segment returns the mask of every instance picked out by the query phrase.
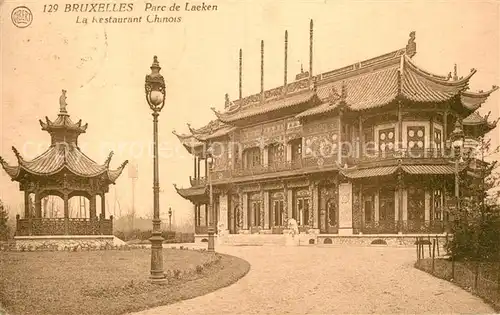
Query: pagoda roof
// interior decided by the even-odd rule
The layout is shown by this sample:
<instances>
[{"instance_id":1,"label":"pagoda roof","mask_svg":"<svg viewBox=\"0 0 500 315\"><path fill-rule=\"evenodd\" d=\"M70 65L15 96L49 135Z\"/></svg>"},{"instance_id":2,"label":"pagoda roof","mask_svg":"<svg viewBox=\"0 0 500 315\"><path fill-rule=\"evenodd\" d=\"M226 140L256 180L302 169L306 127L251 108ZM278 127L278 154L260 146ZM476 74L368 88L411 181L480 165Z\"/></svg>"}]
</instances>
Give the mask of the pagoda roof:
<instances>
[{"instance_id":1,"label":"pagoda roof","mask_svg":"<svg viewBox=\"0 0 500 315\"><path fill-rule=\"evenodd\" d=\"M226 123L232 123L255 116L269 113L309 102L313 100L317 96L316 91L307 90L303 90L295 93L280 97L270 99L263 102L258 102L233 108L226 112L222 113L217 111L213 108L212 109L219 120ZM308 80L301 80L305 83Z\"/></svg>"},{"instance_id":2,"label":"pagoda roof","mask_svg":"<svg viewBox=\"0 0 500 315\"><path fill-rule=\"evenodd\" d=\"M178 188L174 183L174 187L179 195L185 199L187 199L194 203L207 202L209 197L206 186L199 187L193 188L195 187L187 188Z\"/></svg>"},{"instance_id":3,"label":"pagoda roof","mask_svg":"<svg viewBox=\"0 0 500 315\"><path fill-rule=\"evenodd\" d=\"M45 122L39 120L42 130L49 131L49 132L62 129L70 130L74 130L76 132L81 133L85 133L88 126L88 124L82 125L82 119L75 123L71 120L69 115L65 112L60 112L56 120L52 122L46 115Z\"/></svg>"},{"instance_id":4,"label":"pagoda roof","mask_svg":"<svg viewBox=\"0 0 500 315\"><path fill-rule=\"evenodd\" d=\"M117 169L113 170L109 169L109 165L112 154L111 152L104 164L98 164L87 156L75 145L64 143L60 143L55 145L50 146L49 149L34 159L29 161L24 159L20 154L15 147L12 147L18 161L18 166L10 166L5 160L0 157L0 163L9 176L14 180L19 179L22 172L38 176L49 176L57 174L63 170L67 170L77 176L88 178L106 174L110 182L114 183L121 174L128 161L123 162Z\"/></svg>"},{"instance_id":5,"label":"pagoda roof","mask_svg":"<svg viewBox=\"0 0 500 315\"><path fill-rule=\"evenodd\" d=\"M466 91L470 79L476 72L475 68L464 78L453 80L448 77L432 74L418 67L408 56L403 55L399 64L394 64L371 72L358 75L318 87L318 96L323 100L322 104L298 114L296 118L301 118L326 113L334 110L339 104L331 99L344 85L346 90L346 97L345 102L349 109L355 111L365 110L384 106L394 101L399 97L406 100L419 103L441 103L459 96L463 106L469 111L475 111L497 87L493 87L490 91L477 93Z\"/></svg>"},{"instance_id":6,"label":"pagoda roof","mask_svg":"<svg viewBox=\"0 0 500 315\"><path fill-rule=\"evenodd\" d=\"M190 128L191 135L176 135L190 153L193 153L191 148L202 145L206 140L229 134L236 126L249 124L256 122L255 117L271 114L275 115L286 109L287 116L291 114L300 119L311 116L334 112L341 104L353 111L363 111L379 108L393 104L400 99L413 103L438 105L448 103L455 104L466 116L477 110L498 87L494 85L490 91L472 92L468 90L469 81L476 72L473 68L468 75L459 78L455 72L455 76L434 74L416 65L412 58L416 54L415 34L413 31L406 47L343 67L306 78L301 77L292 83L232 101L226 96L224 111L220 112L212 108L218 119L195 131ZM209 128L211 124L216 124L222 128ZM340 91L344 94L342 99Z\"/></svg>"},{"instance_id":7,"label":"pagoda roof","mask_svg":"<svg viewBox=\"0 0 500 315\"><path fill-rule=\"evenodd\" d=\"M483 117L478 112L474 112L462 120L462 124L465 126L471 126L479 128L480 130L483 134L487 133L495 128L497 124L499 119L498 119L494 121L489 121L488 119L491 112L487 114L487 115Z\"/></svg>"}]
</instances>

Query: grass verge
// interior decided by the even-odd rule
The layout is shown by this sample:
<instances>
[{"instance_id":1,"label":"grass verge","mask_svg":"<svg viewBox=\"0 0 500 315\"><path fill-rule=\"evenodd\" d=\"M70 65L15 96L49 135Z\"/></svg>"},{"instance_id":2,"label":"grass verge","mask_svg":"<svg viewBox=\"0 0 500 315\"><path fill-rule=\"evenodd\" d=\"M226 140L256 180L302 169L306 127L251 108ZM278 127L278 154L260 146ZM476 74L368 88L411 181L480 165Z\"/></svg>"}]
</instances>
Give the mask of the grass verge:
<instances>
[{"instance_id":1,"label":"grass verge","mask_svg":"<svg viewBox=\"0 0 500 315\"><path fill-rule=\"evenodd\" d=\"M2 252L0 256L0 302L9 314L43 314L93 315L104 314L109 315L129 313L168 304L206 294L234 283L249 271L250 265L240 258L219 254L221 259L215 260L211 253L189 250L164 249L164 270L169 276L168 284L160 286L149 283L148 278L150 267L150 250L138 249L125 251L61 252Z\"/></svg>"},{"instance_id":2,"label":"grass verge","mask_svg":"<svg viewBox=\"0 0 500 315\"><path fill-rule=\"evenodd\" d=\"M468 262L455 262L455 270L453 276L452 263L449 259L435 259L434 266L434 270L432 270L432 258L418 260L414 266L418 269L428 273L438 278L448 281L481 298L487 303L493 307L496 312L500 312L500 289L498 286L498 265L491 263L481 263L478 268L477 286L476 287L475 267L474 263Z\"/></svg>"}]
</instances>

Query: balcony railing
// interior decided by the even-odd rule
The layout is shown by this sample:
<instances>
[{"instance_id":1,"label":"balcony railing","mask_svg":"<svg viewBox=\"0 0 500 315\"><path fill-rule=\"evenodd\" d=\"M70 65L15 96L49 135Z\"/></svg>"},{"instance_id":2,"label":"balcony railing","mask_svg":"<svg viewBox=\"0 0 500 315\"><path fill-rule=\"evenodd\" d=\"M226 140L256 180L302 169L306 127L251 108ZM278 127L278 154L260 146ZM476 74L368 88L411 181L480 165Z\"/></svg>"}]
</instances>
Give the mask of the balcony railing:
<instances>
[{"instance_id":1,"label":"balcony railing","mask_svg":"<svg viewBox=\"0 0 500 315\"><path fill-rule=\"evenodd\" d=\"M241 177L286 171L291 171L301 169L312 169L322 167L336 166L338 157L336 154L323 157L321 156L302 158L291 161L284 161L272 162L267 165L261 165L244 168L241 164L236 165L235 169L215 170L211 174L214 181L237 177ZM436 149L438 148L418 149L403 148L396 150L387 150L383 151L367 150L360 156L355 152L350 152L347 150L342 150L342 163L354 164L386 160L409 159L454 159L453 150L446 148ZM201 185L206 184L206 178L191 179L192 186Z\"/></svg>"},{"instance_id":2,"label":"balcony railing","mask_svg":"<svg viewBox=\"0 0 500 315\"><path fill-rule=\"evenodd\" d=\"M86 218L30 218L20 219L19 214L16 217L16 236L38 236L61 235L113 235L113 218L111 215L110 219L96 218L92 219Z\"/></svg>"},{"instance_id":3,"label":"balcony railing","mask_svg":"<svg viewBox=\"0 0 500 315\"><path fill-rule=\"evenodd\" d=\"M431 221L409 220L402 221L388 220L376 221L365 222L359 227L357 226L353 227L360 231L364 234L395 234L401 232L406 234L417 233L444 233L447 229L447 223L443 221Z\"/></svg>"},{"instance_id":4,"label":"balcony railing","mask_svg":"<svg viewBox=\"0 0 500 315\"><path fill-rule=\"evenodd\" d=\"M207 177L193 178L190 176L190 182L192 187L205 185L207 181Z\"/></svg>"},{"instance_id":5,"label":"balcony railing","mask_svg":"<svg viewBox=\"0 0 500 315\"><path fill-rule=\"evenodd\" d=\"M357 157L344 156L345 158L349 158L353 159L356 163L362 162L375 161L395 159L433 159L454 158L453 150L446 148L442 148L440 149L436 148L418 149L402 148L395 150L386 150L382 151L372 150L366 149L361 156Z\"/></svg>"}]
</instances>

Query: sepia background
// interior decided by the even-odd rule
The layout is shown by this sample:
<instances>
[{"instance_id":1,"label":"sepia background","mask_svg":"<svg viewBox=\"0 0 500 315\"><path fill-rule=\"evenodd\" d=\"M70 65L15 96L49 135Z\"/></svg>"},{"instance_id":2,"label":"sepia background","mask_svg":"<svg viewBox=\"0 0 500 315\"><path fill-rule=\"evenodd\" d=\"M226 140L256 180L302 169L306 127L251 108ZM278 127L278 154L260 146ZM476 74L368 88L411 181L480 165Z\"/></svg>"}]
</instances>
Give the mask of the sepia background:
<instances>
[{"instance_id":1,"label":"sepia background","mask_svg":"<svg viewBox=\"0 0 500 315\"><path fill-rule=\"evenodd\" d=\"M159 118L160 160L160 216L165 220L168 207L172 207L177 225L192 222L193 206L176 194L173 184L186 187L192 174L193 159L181 145L171 131L187 132L186 122L197 128L216 118L209 107L224 108L224 94L228 93L233 100L238 97L238 49L243 48L243 96L258 92L260 88L260 39L265 41L265 89L281 85L283 80L283 46L285 29L289 32L288 65L289 83L299 71L302 63L308 71L309 18L314 19L314 74L320 73L404 47L412 30L416 32L417 53L414 59L417 65L434 73L447 75L457 63L459 76L468 74L471 68L479 70L471 81L470 90L489 89L492 84L500 84L499 21L500 7L498 2L453 1L436 3L429 1L402 2L334 1L238 1L220 0L204 2L219 5L216 12L166 12L163 16L182 16L182 22L162 24L76 24L78 13L42 13L44 2L1 1L0 41L1 61L0 155L13 165L17 161L10 147L15 146L26 159L31 159L45 151L51 141L49 135L41 130L38 120L48 116L52 121L57 116L61 89L67 89L68 111L74 121L82 120L90 126L79 139L81 150L98 163L103 163L110 150L115 151L110 167L115 168L126 159L138 164L138 179L136 185L136 216L147 217L152 216L152 117L144 95L144 77L149 71L153 56L157 54L167 85L166 105ZM118 216L127 214L131 207L132 185L126 169L108 195L108 213ZM10 208L12 217L22 211L22 195L17 184L2 170L0 174L0 197ZM34 14L33 23L26 29L16 28L11 21L11 10L18 5L27 5ZM490 110L493 120L500 116L498 91L492 95L479 111L485 115ZM135 2L135 11L127 15L147 15L143 10L145 2ZM490 135L497 145L500 130L494 130ZM80 16L107 16L111 14L86 13ZM174 1L155 1L155 4L171 5ZM59 12L68 2L50 2L59 4Z\"/></svg>"}]
</instances>

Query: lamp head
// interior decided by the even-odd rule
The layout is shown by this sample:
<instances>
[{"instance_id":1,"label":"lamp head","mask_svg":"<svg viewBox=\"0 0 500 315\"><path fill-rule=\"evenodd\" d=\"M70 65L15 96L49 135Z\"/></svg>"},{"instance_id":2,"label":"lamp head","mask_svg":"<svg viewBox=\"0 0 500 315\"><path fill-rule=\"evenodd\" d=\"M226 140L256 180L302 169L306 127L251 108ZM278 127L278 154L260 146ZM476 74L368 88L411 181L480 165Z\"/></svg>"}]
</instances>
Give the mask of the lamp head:
<instances>
[{"instance_id":1,"label":"lamp head","mask_svg":"<svg viewBox=\"0 0 500 315\"><path fill-rule=\"evenodd\" d=\"M152 73L145 76L145 87L146 99L151 109L155 112L159 112L163 107L165 103L166 85L163 77L160 73L161 68L158 61L157 56L154 56L153 62L150 68Z\"/></svg>"}]
</instances>

